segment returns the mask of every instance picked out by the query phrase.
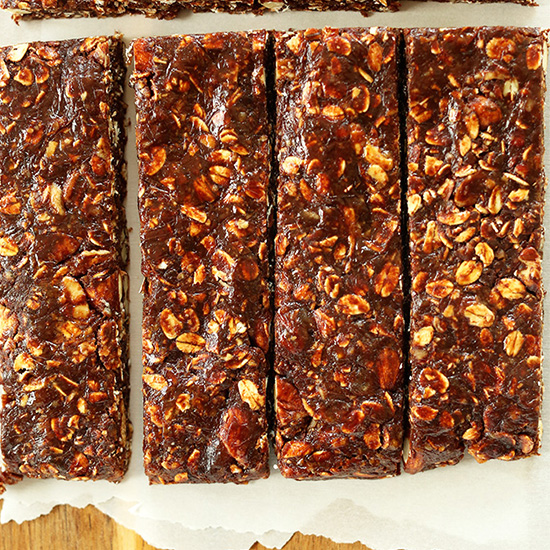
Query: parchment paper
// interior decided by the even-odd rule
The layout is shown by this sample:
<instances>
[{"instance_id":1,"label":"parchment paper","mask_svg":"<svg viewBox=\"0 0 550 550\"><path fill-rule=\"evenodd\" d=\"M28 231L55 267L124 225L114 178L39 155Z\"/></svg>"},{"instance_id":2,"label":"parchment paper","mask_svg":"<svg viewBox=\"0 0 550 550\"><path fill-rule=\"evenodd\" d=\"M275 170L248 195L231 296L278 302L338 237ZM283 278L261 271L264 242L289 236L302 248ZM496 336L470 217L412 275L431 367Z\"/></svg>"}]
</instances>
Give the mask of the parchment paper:
<instances>
[{"instance_id":1,"label":"parchment paper","mask_svg":"<svg viewBox=\"0 0 550 550\"><path fill-rule=\"evenodd\" d=\"M139 227L137 213L137 167L135 159L133 92L126 90L131 122L127 152L129 179L127 207L131 250L131 351L132 371L131 418L134 426L133 457L128 475L121 484L28 480L7 489L0 521L22 522L46 513L57 504L67 503L81 508L91 503L120 523L135 530L150 543L162 548L198 550L246 550L257 540L268 546L282 546L294 531L327 536L338 542L360 541L377 550L404 548L408 550L542 550L550 547L550 407L546 398L542 419L548 429L542 440L542 456L509 463L496 461L480 465L468 458L458 465L416 475L406 475L384 480L357 480L295 481L283 479L273 465L271 478L243 486L148 486L142 467L141 380L141 309L139 261ZM0 14L0 41L2 45L35 40L58 39L122 32L127 43L139 36L254 29L280 29L331 26L438 26L505 25L550 27L550 0L539 0L541 7L534 8L502 4L474 5L405 2L400 13L376 14L367 18L352 12L288 12L263 15L183 14L174 21L157 21L138 16L102 20L90 19L13 23L7 14ZM546 244L544 269L545 287L550 290L550 249ZM547 357L550 337L544 337L544 350ZM544 379L549 388L550 372L548 368ZM547 213L545 225L550 226L550 217Z\"/></svg>"}]
</instances>

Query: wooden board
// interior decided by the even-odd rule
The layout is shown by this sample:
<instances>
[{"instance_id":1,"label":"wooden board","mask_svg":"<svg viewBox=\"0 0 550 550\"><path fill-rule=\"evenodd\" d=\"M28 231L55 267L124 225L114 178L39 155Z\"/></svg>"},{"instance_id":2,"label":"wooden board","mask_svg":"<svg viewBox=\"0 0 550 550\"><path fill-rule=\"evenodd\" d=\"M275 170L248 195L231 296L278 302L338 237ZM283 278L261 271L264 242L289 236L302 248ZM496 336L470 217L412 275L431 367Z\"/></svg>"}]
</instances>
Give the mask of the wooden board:
<instances>
[{"instance_id":1,"label":"wooden board","mask_svg":"<svg viewBox=\"0 0 550 550\"><path fill-rule=\"evenodd\" d=\"M50 514L19 525L14 522L0 525L0 550L62 550L160 550L146 543L134 532L119 525L92 506L82 509L78 509L68 506L57 506ZM337 544L323 537L307 536L297 533L282 549L287 550L371 550L359 542L352 544ZM256 542L249 550L271 550Z\"/></svg>"}]
</instances>

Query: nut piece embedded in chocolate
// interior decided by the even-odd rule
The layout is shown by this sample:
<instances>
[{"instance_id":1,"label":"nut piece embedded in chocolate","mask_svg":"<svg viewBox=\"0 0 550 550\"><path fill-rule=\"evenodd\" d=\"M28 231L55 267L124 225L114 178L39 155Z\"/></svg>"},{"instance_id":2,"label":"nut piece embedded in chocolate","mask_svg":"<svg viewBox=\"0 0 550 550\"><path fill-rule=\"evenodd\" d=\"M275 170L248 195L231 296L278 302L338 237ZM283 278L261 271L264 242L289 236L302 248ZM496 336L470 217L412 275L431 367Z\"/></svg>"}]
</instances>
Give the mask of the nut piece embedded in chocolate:
<instances>
[{"instance_id":1,"label":"nut piece embedded in chocolate","mask_svg":"<svg viewBox=\"0 0 550 550\"><path fill-rule=\"evenodd\" d=\"M458 462L466 450L481 462L494 458L510 460L536 454L540 443L542 301L541 274L542 219L545 182L543 167L543 123L545 39L537 29L499 28L413 29L405 32L408 73L408 191L411 271L411 305L410 452L405 466L409 473Z\"/></svg>"},{"instance_id":2,"label":"nut piece embedded in chocolate","mask_svg":"<svg viewBox=\"0 0 550 550\"><path fill-rule=\"evenodd\" d=\"M139 203L141 224L142 272L145 277L143 329L145 468L151 483L208 482L243 482L268 476L268 451L266 406L267 360L271 328L267 233L268 228L270 153L265 80L266 32L258 31L141 39L134 42L135 71L132 79L137 103L137 147L140 163Z\"/></svg>"},{"instance_id":3,"label":"nut piece embedded in chocolate","mask_svg":"<svg viewBox=\"0 0 550 550\"><path fill-rule=\"evenodd\" d=\"M277 146L279 163L277 229L275 243L276 267L275 368L276 448L279 466L284 476L300 479L331 477L384 477L398 474L400 469L403 428L403 310L400 213L400 170L397 62L398 33L385 29L311 29L298 32L276 33Z\"/></svg>"},{"instance_id":4,"label":"nut piece embedded in chocolate","mask_svg":"<svg viewBox=\"0 0 550 550\"><path fill-rule=\"evenodd\" d=\"M125 139L123 128L125 107L122 98L125 71L120 37L96 37L79 40L23 44L0 48L0 173L1 177L0 230L0 481L10 483L23 476L43 478L120 480L127 468L130 453L128 408L127 321L124 304L127 284L125 215L123 205L126 184L122 175Z\"/></svg>"}]
</instances>

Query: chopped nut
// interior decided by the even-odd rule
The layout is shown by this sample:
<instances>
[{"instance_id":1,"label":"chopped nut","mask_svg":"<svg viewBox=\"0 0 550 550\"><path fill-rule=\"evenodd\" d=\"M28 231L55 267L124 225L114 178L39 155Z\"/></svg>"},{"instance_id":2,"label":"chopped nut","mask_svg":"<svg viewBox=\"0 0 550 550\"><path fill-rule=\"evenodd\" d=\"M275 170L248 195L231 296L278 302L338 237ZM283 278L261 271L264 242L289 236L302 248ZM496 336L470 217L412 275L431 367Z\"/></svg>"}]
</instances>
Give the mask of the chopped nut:
<instances>
[{"instance_id":1,"label":"chopped nut","mask_svg":"<svg viewBox=\"0 0 550 550\"><path fill-rule=\"evenodd\" d=\"M32 72L27 68L21 68L13 78L16 81L25 86L30 86L34 81L34 77Z\"/></svg>"},{"instance_id":2,"label":"chopped nut","mask_svg":"<svg viewBox=\"0 0 550 550\"><path fill-rule=\"evenodd\" d=\"M168 387L168 383L162 375L156 374L144 374L143 379L144 383L156 390L161 391Z\"/></svg>"},{"instance_id":3,"label":"chopped nut","mask_svg":"<svg viewBox=\"0 0 550 550\"><path fill-rule=\"evenodd\" d=\"M202 224L208 220L207 215L202 211L192 206L182 205L180 207L182 212L191 219L196 221Z\"/></svg>"},{"instance_id":4,"label":"chopped nut","mask_svg":"<svg viewBox=\"0 0 550 550\"><path fill-rule=\"evenodd\" d=\"M533 71L539 69L542 63L543 58L542 49L539 44L532 44L527 48L526 57L526 62L527 68Z\"/></svg>"},{"instance_id":5,"label":"chopped nut","mask_svg":"<svg viewBox=\"0 0 550 550\"><path fill-rule=\"evenodd\" d=\"M502 112L499 106L491 99L483 96L478 96L470 102L470 105L474 110L477 115L479 122L482 127L487 127L502 120Z\"/></svg>"},{"instance_id":6,"label":"chopped nut","mask_svg":"<svg viewBox=\"0 0 550 550\"><path fill-rule=\"evenodd\" d=\"M378 42L373 42L369 47L367 56L368 64L371 70L378 73L381 69L383 60L383 52L382 48Z\"/></svg>"},{"instance_id":7,"label":"chopped nut","mask_svg":"<svg viewBox=\"0 0 550 550\"><path fill-rule=\"evenodd\" d=\"M377 370L381 388L385 390L394 390L399 379L401 368L401 362L400 358L395 350L388 348L384 348L378 356L377 365Z\"/></svg>"},{"instance_id":8,"label":"chopped nut","mask_svg":"<svg viewBox=\"0 0 550 550\"><path fill-rule=\"evenodd\" d=\"M436 243L440 240L437 231L436 222L432 221L429 221L426 226L426 232L424 238L423 247L423 251L427 253L431 253L436 247Z\"/></svg>"},{"instance_id":9,"label":"chopped nut","mask_svg":"<svg viewBox=\"0 0 550 550\"><path fill-rule=\"evenodd\" d=\"M389 180L388 176L384 169L378 165L372 163L367 171L368 175L372 177L377 183L383 186L387 184Z\"/></svg>"},{"instance_id":10,"label":"chopped nut","mask_svg":"<svg viewBox=\"0 0 550 550\"><path fill-rule=\"evenodd\" d=\"M338 303L340 310L343 314L350 315L355 315L368 314L371 309L369 303L365 299L360 296L356 295L348 295L350 294L342 296L339 300Z\"/></svg>"},{"instance_id":11,"label":"chopped nut","mask_svg":"<svg viewBox=\"0 0 550 550\"><path fill-rule=\"evenodd\" d=\"M166 151L163 147L157 146L153 146L148 153L140 155L140 157L144 164L144 170L147 175L151 176L155 174L161 170L164 165L166 161L167 156Z\"/></svg>"},{"instance_id":12,"label":"chopped nut","mask_svg":"<svg viewBox=\"0 0 550 550\"><path fill-rule=\"evenodd\" d=\"M176 402L176 406L183 412L184 412L189 409L190 409L191 405L190 406L191 400L190 395L186 393L182 393L177 397Z\"/></svg>"},{"instance_id":13,"label":"chopped nut","mask_svg":"<svg viewBox=\"0 0 550 550\"><path fill-rule=\"evenodd\" d=\"M13 367L15 371L20 372L18 371L25 370L30 371L34 369L34 362L31 356L27 352L20 353L15 359Z\"/></svg>"},{"instance_id":14,"label":"chopped nut","mask_svg":"<svg viewBox=\"0 0 550 550\"><path fill-rule=\"evenodd\" d=\"M27 52L29 47L29 43L24 43L12 47L6 56L6 59L10 61L15 63L21 61Z\"/></svg>"},{"instance_id":15,"label":"chopped nut","mask_svg":"<svg viewBox=\"0 0 550 550\"><path fill-rule=\"evenodd\" d=\"M5 237L0 237L0 256L13 256L18 253L19 249L17 245L11 238Z\"/></svg>"},{"instance_id":16,"label":"chopped nut","mask_svg":"<svg viewBox=\"0 0 550 550\"><path fill-rule=\"evenodd\" d=\"M489 58L502 60L506 62L510 62L513 58L516 51L516 45L513 40L506 38L496 37L493 38L487 43L486 48L487 54Z\"/></svg>"},{"instance_id":17,"label":"chopped nut","mask_svg":"<svg viewBox=\"0 0 550 550\"><path fill-rule=\"evenodd\" d=\"M364 152L366 160L372 164L378 165L387 171L392 170L394 163L393 159L383 154L379 148L369 143L368 142L365 146Z\"/></svg>"},{"instance_id":18,"label":"chopped nut","mask_svg":"<svg viewBox=\"0 0 550 550\"><path fill-rule=\"evenodd\" d=\"M426 384L433 390L441 394L446 393L450 385L448 378L442 373L434 368L429 367L422 370L421 374L421 378L425 384Z\"/></svg>"}]
</instances>

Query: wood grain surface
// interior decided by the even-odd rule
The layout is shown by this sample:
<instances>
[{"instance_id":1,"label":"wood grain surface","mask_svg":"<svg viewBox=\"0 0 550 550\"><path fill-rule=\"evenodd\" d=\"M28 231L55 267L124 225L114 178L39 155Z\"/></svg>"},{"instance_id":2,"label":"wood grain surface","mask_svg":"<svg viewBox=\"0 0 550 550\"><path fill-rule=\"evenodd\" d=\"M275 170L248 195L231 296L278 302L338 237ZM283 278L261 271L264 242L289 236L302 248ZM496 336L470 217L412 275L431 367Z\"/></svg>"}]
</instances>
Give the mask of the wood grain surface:
<instances>
[{"instance_id":1,"label":"wood grain surface","mask_svg":"<svg viewBox=\"0 0 550 550\"><path fill-rule=\"evenodd\" d=\"M50 514L19 525L14 522L0 525L0 550L159 550L143 541L136 533L121 526L92 506L82 509L78 509L68 506L57 506ZM352 544L337 544L323 537L305 536L297 532L283 548L285 550L371 550L359 542ZM256 542L249 550L271 550ZM217 547L211 550L225 550Z\"/></svg>"}]
</instances>

